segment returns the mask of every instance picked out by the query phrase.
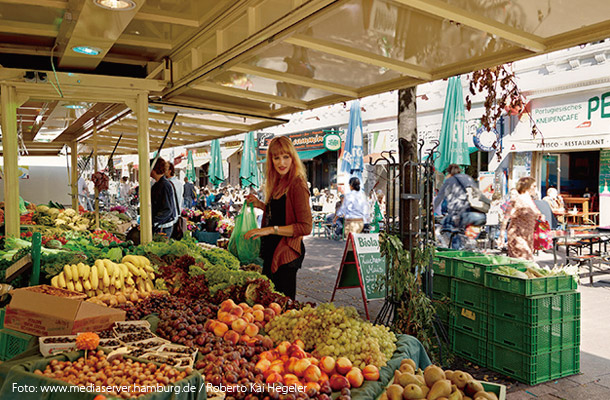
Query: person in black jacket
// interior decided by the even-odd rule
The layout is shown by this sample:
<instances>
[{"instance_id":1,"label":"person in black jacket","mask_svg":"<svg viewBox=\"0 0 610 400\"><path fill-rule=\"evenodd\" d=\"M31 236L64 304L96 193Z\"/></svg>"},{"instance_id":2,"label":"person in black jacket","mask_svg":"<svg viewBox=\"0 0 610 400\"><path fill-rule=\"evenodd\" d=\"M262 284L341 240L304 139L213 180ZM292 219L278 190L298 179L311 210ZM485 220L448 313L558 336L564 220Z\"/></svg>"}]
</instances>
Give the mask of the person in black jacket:
<instances>
[{"instance_id":1,"label":"person in black jacket","mask_svg":"<svg viewBox=\"0 0 610 400\"><path fill-rule=\"evenodd\" d=\"M177 212L176 196L171 184L165 176L168 169L168 163L160 157L151 171L151 176L156 182L151 189L151 210L152 216L153 232L158 233L164 233L168 238L171 237L173 227L178 217Z\"/></svg>"}]
</instances>

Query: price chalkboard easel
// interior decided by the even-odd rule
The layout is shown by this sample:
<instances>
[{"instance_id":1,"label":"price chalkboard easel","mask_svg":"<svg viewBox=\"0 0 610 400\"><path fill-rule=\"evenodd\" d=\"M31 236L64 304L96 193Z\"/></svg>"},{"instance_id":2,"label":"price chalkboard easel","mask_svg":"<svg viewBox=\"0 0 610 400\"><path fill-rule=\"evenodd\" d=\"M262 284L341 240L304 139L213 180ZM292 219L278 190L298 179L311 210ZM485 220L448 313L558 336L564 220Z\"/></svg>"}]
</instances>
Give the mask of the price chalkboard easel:
<instances>
[{"instance_id":1,"label":"price chalkboard easel","mask_svg":"<svg viewBox=\"0 0 610 400\"><path fill-rule=\"evenodd\" d=\"M333 292L331 299L332 302L338 289L361 288L366 316L370 321L367 300L380 299L385 298L385 282L386 268L385 259L380 254L378 233L368 234L356 234L350 233L348 236L342 260Z\"/></svg>"}]
</instances>

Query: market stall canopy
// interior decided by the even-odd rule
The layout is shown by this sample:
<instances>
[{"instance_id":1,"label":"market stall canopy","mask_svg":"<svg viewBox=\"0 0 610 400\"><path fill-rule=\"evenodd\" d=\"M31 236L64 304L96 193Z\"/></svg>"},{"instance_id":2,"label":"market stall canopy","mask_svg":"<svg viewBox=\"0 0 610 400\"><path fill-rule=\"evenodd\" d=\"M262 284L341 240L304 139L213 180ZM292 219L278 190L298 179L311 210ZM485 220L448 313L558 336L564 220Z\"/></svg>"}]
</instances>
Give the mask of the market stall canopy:
<instances>
[{"instance_id":1,"label":"market stall canopy","mask_svg":"<svg viewBox=\"0 0 610 400\"><path fill-rule=\"evenodd\" d=\"M466 73L470 71L610 37L610 2L598 0L567 1L517 0L496 3L482 0L224 0L105 1L101 0L0 0L0 50L1 56L0 83L16 87L18 95L25 93L27 98L17 113L25 145L33 150L39 135L53 128L56 138L51 142L90 141L93 124L100 127L100 154L109 153L122 133L116 154L135 153L137 146L134 122L127 105L132 92L144 91L162 112L149 115L152 146L161 138L173 114L167 107L179 109L178 123L170 136L169 147L253 131L285 122L278 116ZM59 112L62 101L77 102L87 111L81 116ZM126 3L124 10L107 7ZM65 122L59 128L52 120ZM53 153L53 148L39 152Z\"/></svg>"}]
</instances>

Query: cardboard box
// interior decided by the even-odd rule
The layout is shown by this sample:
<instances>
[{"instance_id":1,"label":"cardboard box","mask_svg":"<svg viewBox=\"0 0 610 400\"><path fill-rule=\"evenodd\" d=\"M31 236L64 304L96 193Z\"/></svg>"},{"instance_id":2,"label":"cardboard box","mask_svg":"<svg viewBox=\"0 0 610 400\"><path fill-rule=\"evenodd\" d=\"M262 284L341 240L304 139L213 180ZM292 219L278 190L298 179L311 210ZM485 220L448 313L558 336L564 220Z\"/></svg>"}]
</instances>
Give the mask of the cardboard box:
<instances>
[{"instance_id":1,"label":"cardboard box","mask_svg":"<svg viewBox=\"0 0 610 400\"><path fill-rule=\"evenodd\" d=\"M47 336L68 335L83 332L95 332L112 328L115 321L125 321L125 311L106 307L85 301L81 298L74 298L60 297L34 291L24 288L12 291L12 298L5 315L5 327L18 331L38 336Z\"/></svg>"}]
</instances>

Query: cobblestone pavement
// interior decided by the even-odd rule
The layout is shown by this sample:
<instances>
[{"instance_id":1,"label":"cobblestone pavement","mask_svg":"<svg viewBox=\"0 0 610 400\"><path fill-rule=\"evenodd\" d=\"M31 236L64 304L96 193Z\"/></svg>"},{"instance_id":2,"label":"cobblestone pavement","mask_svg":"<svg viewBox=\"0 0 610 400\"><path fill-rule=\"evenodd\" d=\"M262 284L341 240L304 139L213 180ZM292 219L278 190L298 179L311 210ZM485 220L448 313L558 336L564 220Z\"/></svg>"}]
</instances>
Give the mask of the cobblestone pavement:
<instances>
[{"instance_id":1,"label":"cobblestone pavement","mask_svg":"<svg viewBox=\"0 0 610 400\"><path fill-rule=\"evenodd\" d=\"M610 399L610 276L596 276L593 285L589 285L589 278L581 279L578 291L581 293L581 343L580 364L581 374L555 380L534 386L518 384L509 389L507 400L552 400L563 399L567 400ZM306 254L303 266L298 275L297 292L297 300L319 303L330 301L337 276L346 241L337 241L312 236L305 238ZM361 294L359 289L342 289L337 292L334 302L338 305L348 305L356 307L361 315L364 316L364 307ZM371 321L377 316L383 304L383 300L372 300L368 304ZM536 257L539 264L552 264L552 254L542 253Z\"/></svg>"}]
</instances>

